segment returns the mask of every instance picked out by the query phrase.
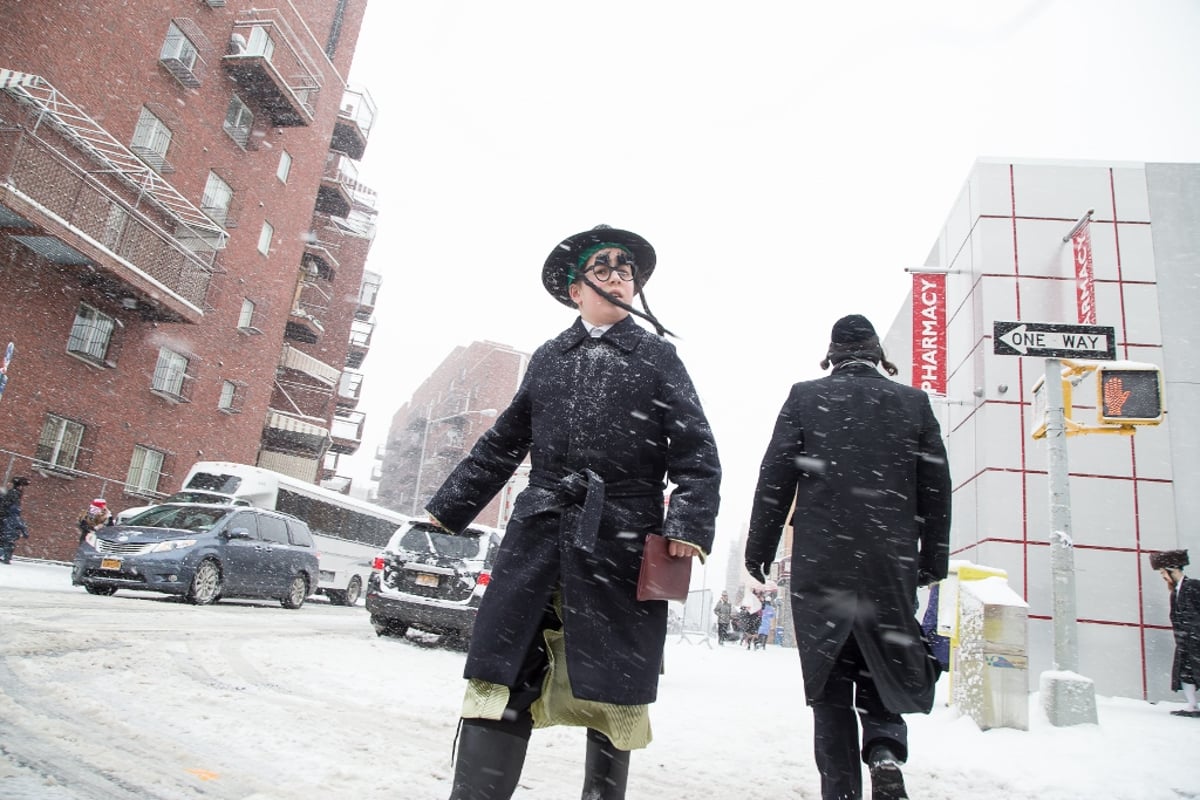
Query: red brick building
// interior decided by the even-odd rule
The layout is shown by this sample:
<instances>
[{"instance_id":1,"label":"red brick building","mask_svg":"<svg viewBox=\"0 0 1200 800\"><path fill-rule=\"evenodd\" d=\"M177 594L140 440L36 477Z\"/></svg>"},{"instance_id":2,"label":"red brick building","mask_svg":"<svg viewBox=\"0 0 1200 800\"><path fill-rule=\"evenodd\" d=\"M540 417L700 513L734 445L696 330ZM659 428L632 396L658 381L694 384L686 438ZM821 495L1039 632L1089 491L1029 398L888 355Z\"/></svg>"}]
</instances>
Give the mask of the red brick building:
<instances>
[{"instance_id":1,"label":"red brick building","mask_svg":"<svg viewBox=\"0 0 1200 800\"><path fill-rule=\"evenodd\" d=\"M376 110L367 93L345 84L367 0L292 0L264 10L242 0L127 0L121 4L51 0L8 0L0 40L0 346L15 344L0 405L0 477L30 476L23 509L32 532L16 554L69 560L77 540L74 522L94 497L104 496L114 510L177 490L188 467L198 459L256 463L316 482L335 478L337 456L357 450L364 420L354 409L363 380L359 368L370 344L372 306L381 279L364 268L374 233L373 193L358 181L355 162L363 155Z\"/></svg>"},{"instance_id":2,"label":"red brick building","mask_svg":"<svg viewBox=\"0 0 1200 800\"><path fill-rule=\"evenodd\" d=\"M380 469L377 502L402 513L420 515L424 513L424 505L457 464L492 423L496 415L509 405L524 375L529 356L505 345L484 341L455 348L393 416ZM525 483L524 470L476 517L479 524L503 527L508 518L511 500Z\"/></svg>"}]
</instances>

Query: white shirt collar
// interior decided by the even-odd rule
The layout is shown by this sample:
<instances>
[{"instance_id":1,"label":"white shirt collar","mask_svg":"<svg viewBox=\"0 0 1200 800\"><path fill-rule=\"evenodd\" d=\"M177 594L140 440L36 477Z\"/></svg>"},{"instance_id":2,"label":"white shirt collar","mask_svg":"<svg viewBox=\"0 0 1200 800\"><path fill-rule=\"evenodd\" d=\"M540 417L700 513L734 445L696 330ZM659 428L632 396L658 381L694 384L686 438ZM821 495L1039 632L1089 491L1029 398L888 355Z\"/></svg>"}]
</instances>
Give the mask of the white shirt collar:
<instances>
[{"instance_id":1,"label":"white shirt collar","mask_svg":"<svg viewBox=\"0 0 1200 800\"><path fill-rule=\"evenodd\" d=\"M612 324L601 326L592 325L592 324L581 318L581 322L592 338L600 338L606 331L612 327Z\"/></svg>"}]
</instances>

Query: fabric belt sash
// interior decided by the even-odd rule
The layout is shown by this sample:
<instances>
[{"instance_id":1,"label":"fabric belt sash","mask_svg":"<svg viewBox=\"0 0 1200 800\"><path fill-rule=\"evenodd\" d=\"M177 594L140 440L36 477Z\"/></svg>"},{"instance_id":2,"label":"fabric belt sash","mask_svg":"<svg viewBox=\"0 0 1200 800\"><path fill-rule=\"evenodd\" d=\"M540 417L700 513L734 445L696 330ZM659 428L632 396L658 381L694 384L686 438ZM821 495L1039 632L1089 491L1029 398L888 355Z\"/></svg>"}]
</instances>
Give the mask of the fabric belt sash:
<instances>
[{"instance_id":1,"label":"fabric belt sash","mask_svg":"<svg viewBox=\"0 0 1200 800\"><path fill-rule=\"evenodd\" d=\"M586 552L593 552L598 537L602 513L606 497L635 497L661 495L664 486L660 483L644 479L626 479L608 483L592 469L585 469L559 477L542 472L533 472L530 476L530 485L555 492L567 503L581 507L575 513L564 515L562 532L570 534L573 546Z\"/></svg>"}]
</instances>

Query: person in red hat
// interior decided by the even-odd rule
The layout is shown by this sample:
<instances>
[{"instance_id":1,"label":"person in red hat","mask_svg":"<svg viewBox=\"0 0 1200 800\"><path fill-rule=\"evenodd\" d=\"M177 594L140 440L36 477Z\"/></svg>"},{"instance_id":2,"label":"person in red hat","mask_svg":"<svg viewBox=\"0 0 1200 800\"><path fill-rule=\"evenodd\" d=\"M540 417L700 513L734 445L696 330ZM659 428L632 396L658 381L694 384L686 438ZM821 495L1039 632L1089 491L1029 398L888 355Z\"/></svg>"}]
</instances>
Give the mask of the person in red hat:
<instances>
[{"instance_id":1,"label":"person in red hat","mask_svg":"<svg viewBox=\"0 0 1200 800\"><path fill-rule=\"evenodd\" d=\"M88 534L100 527L113 524L113 517L107 506L106 500L102 498L95 498L89 508L77 523L80 530L80 542L84 541Z\"/></svg>"},{"instance_id":2,"label":"person in red hat","mask_svg":"<svg viewBox=\"0 0 1200 800\"><path fill-rule=\"evenodd\" d=\"M1185 698L1185 708L1172 711L1171 715L1200 718L1196 686L1200 683L1200 581L1186 578L1183 571L1189 562L1187 550L1173 550L1150 554L1151 567L1160 572L1170 593L1170 616L1176 644L1172 667L1170 688L1174 691L1182 691Z\"/></svg>"},{"instance_id":3,"label":"person in red hat","mask_svg":"<svg viewBox=\"0 0 1200 800\"><path fill-rule=\"evenodd\" d=\"M687 370L645 302L644 289L656 265L656 251L638 234L603 225L561 240L543 264L543 284L552 297L579 314L573 324L536 350L513 400L425 506L430 516L451 531L462 531L506 483L528 454L531 464L528 487L518 496L478 612L463 674L469 681L463 710L451 800L504 800L516 790L532 728L566 724L587 729L583 796L589 800L619 800L625 796L631 750L646 747L651 739L648 708L656 698L668 621L666 600L638 601L636 589L646 534L662 534L673 558L703 557L713 545L721 472L714 438ZM633 316L649 320L660 336L638 326ZM664 491L668 480L675 485L664 515ZM631 307L640 296L643 311Z\"/></svg>"}]
</instances>

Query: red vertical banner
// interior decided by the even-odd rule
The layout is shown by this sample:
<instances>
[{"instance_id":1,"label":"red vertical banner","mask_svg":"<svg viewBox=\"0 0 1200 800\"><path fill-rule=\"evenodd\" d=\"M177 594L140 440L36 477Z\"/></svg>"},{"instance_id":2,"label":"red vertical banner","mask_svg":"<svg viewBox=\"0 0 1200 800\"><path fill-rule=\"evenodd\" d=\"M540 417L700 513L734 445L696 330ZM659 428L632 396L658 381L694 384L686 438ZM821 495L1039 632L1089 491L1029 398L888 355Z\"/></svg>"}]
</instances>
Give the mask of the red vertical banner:
<instances>
[{"instance_id":1,"label":"red vertical banner","mask_svg":"<svg viewBox=\"0 0 1200 800\"><path fill-rule=\"evenodd\" d=\"M913 345L912 386L944 396L946 390L946 321L945 274L914 274L912 296L912 339Z\"/></svg>"},{"instance_id":2,"label":"red vertical banner","mask_svg":"<svg viewBox=\"0 0 1200 800\"><path fill-rule=\"evenodd\" d=\"M1082 324L1096 324L1096 312L1093 261L1089 222L1071 237L1072 244L1078 317L1078 322Z\"/></svg>"}]
</instances>

